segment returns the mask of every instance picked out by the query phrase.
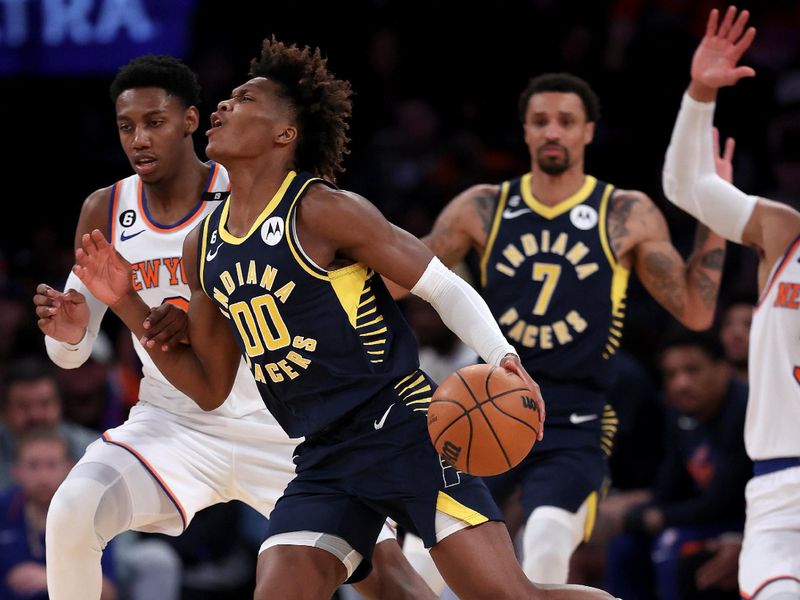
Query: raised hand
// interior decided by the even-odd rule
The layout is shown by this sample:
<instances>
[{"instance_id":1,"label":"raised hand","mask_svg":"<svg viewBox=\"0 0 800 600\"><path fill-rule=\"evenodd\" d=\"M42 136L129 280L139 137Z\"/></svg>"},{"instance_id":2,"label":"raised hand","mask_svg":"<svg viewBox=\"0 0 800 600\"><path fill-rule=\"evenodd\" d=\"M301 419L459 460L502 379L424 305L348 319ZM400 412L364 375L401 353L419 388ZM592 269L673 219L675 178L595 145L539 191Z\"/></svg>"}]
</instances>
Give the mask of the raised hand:
<instances>
[{"instance_id":1,"label":"raised hand","mask_svg":"<svg viewBox=\"0 0 800 600\"><path fill-rule=\"evenodd\" d=\"M89 319L89 310L84 296L80 293L71 289L66 292L61 292L43 283L37 286L33 301L38 319L37 324L42 332L49 337L66 343L77 344L83 338Z\"/></svg>"},{"instance_id":2,"label":"raised hand","mask_svg":"<svg viewBox=\"0 0 800 600\"><path fill-rule=\"evenodd\" d=\"M82 235L82 247L75 250L76 264L73 268L73 272L78 276L97 299L112 308L120 299L132 290L132 272L130 263L123 258L105 238L99 230L95 229L91 233Z\"/></svg>"},{"instance_id":3,"label":"raised hand","mask_svg":"<svg viewBox=\"0 0 800 600\"><path fill-rule=\"evenodd\" d=\"M749 12L745 10L737 15L737 8L731 5L726 12L721 23L719 23L719 11L715 8L710 13L705 34L693 57L691 68L692 81L714 90L721 87L734 85L741 78L755 76L755 71L750 67L736 65L752 42L756 32L754 27L745 28L749 17Z\"/></svg>"},{"instance_id":4,"label":"raised hand","mask_svg":"<svg viewBox=\"0 0 800 600\"><path fill-rule=\"evenodd\" d=\"M733 167L732 162L735 146L735 142L734 138L727 138L725 145L724 152L720 152L719 130L714 126L713 134L715 170L720 177L729 183L733 183Z\"/></svg>"}]
</instances>

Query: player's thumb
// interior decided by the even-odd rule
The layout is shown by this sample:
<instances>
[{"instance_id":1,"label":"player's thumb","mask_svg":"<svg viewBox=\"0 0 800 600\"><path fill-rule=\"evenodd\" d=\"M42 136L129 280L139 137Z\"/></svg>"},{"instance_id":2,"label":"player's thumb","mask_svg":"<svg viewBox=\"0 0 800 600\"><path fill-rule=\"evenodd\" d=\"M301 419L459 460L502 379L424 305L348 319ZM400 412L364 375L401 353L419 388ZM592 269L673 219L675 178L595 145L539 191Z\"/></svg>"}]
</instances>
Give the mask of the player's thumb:
<instances>
[{"instance_id":1,"label":"player's thumb","mask_svg":"<svg viewBox=\"0 0 800 600\"><path fill-rule=\"evenodd\" d=\"M64 300L68 302L75 303L85 303L85 296L79 292L73 289L71 289L64 293Z\"/></svg>"}]
</instances>

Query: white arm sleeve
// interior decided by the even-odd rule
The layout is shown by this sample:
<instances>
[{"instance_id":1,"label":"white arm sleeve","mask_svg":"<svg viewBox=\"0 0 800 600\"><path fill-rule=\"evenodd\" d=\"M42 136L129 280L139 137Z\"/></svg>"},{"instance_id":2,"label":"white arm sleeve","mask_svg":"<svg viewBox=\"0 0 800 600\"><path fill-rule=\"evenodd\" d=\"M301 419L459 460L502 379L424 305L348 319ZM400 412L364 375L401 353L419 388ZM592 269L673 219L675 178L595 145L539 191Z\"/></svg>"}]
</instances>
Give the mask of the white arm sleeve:
<instances>
[{"instance_id":1,"label":"white arm sleeve","mask_svg":"<svg viewBox=\"0 0 800 600\"><path fill-rule=\"evenodd\" d=\"M64 288L65 292L71 288L85 296L89 312L89 321L84 336L78 344L71 344L53 339L45 335L45 344L48 355L55 364L65 369L73 369L82 365L90 356L94 342L97 337L102 319L108 307L95 298L84 284L74 273L70 273Z\"/></svg>"},{"instance_id":2,"label":"white arm sleeve","mask_svg":"<svg viewBox=\"0 0 800 600\"><path fill-rule=\"evenodd\" d=\"M731 241L741 243L743 230L757 202L757 197L747 195L717 175L715 167L712 132L715 102L699 102L691 98L687 91L683 98L667 152L663 172L663 186L665 195L672 203L686 211L719 235Z\"/></svg>"},{"instance_id":3,"label":"white arm sleeve","mask_svg":"<svg viewBox=\"0 0 800 600\"><path fill-rule=\"evenodd\" d=\"M440 262L435 256L410 292L429 302L439 314L446 326L479 355L488 364L497 365L506 354L516 354L515 350L504 337L485 302L473 288Z\"/></svg>"}]
</instances>

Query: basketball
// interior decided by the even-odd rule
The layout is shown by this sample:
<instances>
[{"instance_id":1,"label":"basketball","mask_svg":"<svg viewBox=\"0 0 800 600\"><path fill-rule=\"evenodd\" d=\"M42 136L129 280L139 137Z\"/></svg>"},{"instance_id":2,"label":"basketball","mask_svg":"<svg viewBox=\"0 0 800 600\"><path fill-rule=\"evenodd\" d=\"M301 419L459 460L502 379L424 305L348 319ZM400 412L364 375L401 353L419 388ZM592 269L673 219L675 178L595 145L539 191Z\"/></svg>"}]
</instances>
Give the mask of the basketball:
<instances>
[{"instance_id":1,"label":"basketball","mask_svg":"<svg viewBox=\"0 0 800 600\"><path fill-rule=\"evenodd\" d=\"M431 439L438 453L450 464L459 470L477 476L488 476L500 474L519 464L532 448L541 426L540 415L530 391L519 376L500 367L478 364L459 369L446 378L434 393L428 412L428 428Z\"/></svg>"}]
</instances>

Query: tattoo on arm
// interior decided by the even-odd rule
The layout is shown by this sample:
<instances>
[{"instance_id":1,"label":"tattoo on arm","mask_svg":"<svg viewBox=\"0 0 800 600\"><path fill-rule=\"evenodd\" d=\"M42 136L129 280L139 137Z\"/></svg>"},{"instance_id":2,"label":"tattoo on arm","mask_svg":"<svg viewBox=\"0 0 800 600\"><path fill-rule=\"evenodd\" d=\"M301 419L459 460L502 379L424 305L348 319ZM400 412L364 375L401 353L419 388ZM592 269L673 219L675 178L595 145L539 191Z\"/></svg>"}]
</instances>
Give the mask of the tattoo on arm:
<instances>
[{"instance_id":1,"label":"tattoo on arm","mask_svg":"<svg viewBox=\"0 0 800 600\"><path fill-rule=\"evenodd\" d=\"M674 277L676 266L672 258L661 252L655 251L644 255L644 273L652 287L653 296L660 300L663 305L670 310L676 318L680 318L685 312L685 297L680 282L676 281Z\"/></svg>"},{"instance_id":2,"label":"tattoo on arm","mask_svg":"<svg viewBox=\"0 0 800 600\"><path fill-rule=\"evenodd\" d=\"M699 253L699 257L690 259L689 274L689 284L698 294L705 307L710 310L714 309L719 290L720 280L725 258L725 251L724 247L704 249L709 237L710 231L707 226L698 223L695 239L695 253Z\"/></svg>"},{"instance_id":3,"label":"tattoo on arm","mask_svg":"<svg viewBox=\"0 0 800 600\"><path fill-rule=\"evenodd\" d=\"M624 239L629 233L627 225L631 212L634 207L640 200L637 196L623 192L615 194L611 201L611 205L608 217L608 233L611 246L614 252L618 253L623 244Z\"/></svg>"},{"instance_id":4,"label":"tattoo on arm","mask_svg":"<svg viewBox=\"0 0 800 600\"><path fill-rule=\"evenodd\" d=\"M475 198L474 202L477 213L481 220L483 229L487 236L490 232L496 207L496 196L489 194L484 194Z\"/></svg>"},{"instance_id":5,"label":"tattoo on arm","mask_svg":"<svg viewBox=\"0 0 800 600\"><path fill-rule=\"evenodd\" d=\"M706 252L701 257L700 263L703 268L718 271L722 270L725 258L725 249L717 248Z\"/></svg>"}]
</instances>

